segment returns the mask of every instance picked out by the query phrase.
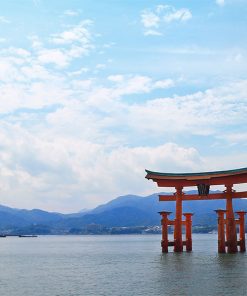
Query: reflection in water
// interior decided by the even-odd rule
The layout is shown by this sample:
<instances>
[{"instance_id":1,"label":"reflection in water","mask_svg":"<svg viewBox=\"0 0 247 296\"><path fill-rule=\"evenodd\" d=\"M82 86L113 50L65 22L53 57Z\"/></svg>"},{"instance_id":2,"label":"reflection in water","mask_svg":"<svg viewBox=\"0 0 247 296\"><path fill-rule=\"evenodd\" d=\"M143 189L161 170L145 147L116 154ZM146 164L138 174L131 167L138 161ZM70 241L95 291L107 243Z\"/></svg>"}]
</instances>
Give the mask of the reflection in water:
<instances>
[{"instance_id":1,"label":"reflection in water","mask_svg":"<svg viewBox=\"0 0 247 296\"><path fill-rule=\"evenodd\" d=\"M51 296L55 295L68 296L112 295L116 296L145 295L164 296L197 295L246 295L247 287L246 279L247 275L246 268L247 261L246 254L217 254L217 237L213 235L194 235L193 253L175 253L161 254L160 243L160 236L155 235L145 236L77 236L41 237L29 240L14 238L0 240L0 294L4 296Z\"/></svg>"},{"instance_id":2,"label":"reflection in water","mask_svg":"<svg viewBox=\"0 0 247 296\"><path fill-rule=\"evenodd\" d=\"M247 261L246 254L242 253L234 254L219 254L215 252L217 247L216 241L212 240L212 236L206 235L203 236L199 235L195 237L194 251L191 253L174 253L162 254L161 259L160 257L161 271L159 277L160 287L165 293L165 295L238 295L247 295L247 286L246 279L247 273L246 268ZM212 247L214 242L214 249Z\"/></svg>"},{"instance_id":3,"label":"reflection in water","mask_svg":"<svg viewBox=\"0 0 247 296\"><path fill-rule=\"evenodd\" d=\"M218 275L217 273L218 283L218 287L224 287L224 292L231 294L226 291L231 291L237 295L246 295L246 282L245 284L247 274L246 269L246 255L242 253L236 254L219 254L216 259L215 266L216 264Z\"/></svg>"}]
</instances>

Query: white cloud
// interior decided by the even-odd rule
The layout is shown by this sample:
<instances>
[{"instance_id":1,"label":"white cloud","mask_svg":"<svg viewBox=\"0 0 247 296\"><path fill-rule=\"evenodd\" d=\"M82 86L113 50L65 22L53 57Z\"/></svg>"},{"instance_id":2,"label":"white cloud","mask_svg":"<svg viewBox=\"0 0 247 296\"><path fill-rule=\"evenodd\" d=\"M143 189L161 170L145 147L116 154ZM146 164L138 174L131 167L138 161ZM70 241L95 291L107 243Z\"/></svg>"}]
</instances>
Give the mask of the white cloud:
<instances>
[{"instance_id":1,"label":"white cloud","mask_svg":"<svg viewBox=\"0 0 247 296\"><path fill-rule=\"evenodd\" d=\"M224 6L225 4L225 0L216 0L216 4L220 6Z\"/></svg>"},{"instance_id":2,"label":"white cloud","mask_svg":"<svg viewBox=\"0 0 247 296\"><path fill-rule=\"evenodd\" d=\"M185 22L192 18L192 14L191 11L187 8L176 9L176 8L170 5L157 5L153 11L149 10L144 10L141 14L141 21L144 27L144 35L148 36L151 35L158 36L163 34L160 31L163 25L169 23L177 21L178 22Z\"/></svg>"},{"instance_id":3,"label":"white cloud","mask_svg":"<svg viewBox=\"0 0 247 296\"><path fill-rule=\"evenodd\" d=\"M247 100L244 92L247 88L247 80L224 87L208 90L204 92L199 92L186 96L179 96L163 98L158 98L153 100L149 100L142 104L135 104L129 107L127 113L125 109L125 116L131 130L140 135L149 134L155 138L167 135L169 136L181 134L212 136L221 135L226 125L229 127L238 125L243 126L247 125L245 113L247 112Z\"/></svg>"},{"instance_id":4,"label":"white cloud","mask_svg":"<svg viewBox=\"0 0 247 296\"><path fill-rule=\"evenodd\" d=\"M108 80L115 82L123 82L124 78L124 76L122 75L110 75L109 77L108 75Z\"/></svg>"},{"instance_id":5,"label":"white cloud","mask_svg":"<svg viewBox=\"0 0 247 296\"><path fill-rule=\"evenodd\" d=\"M30 57L31 53L27 50L22 48L17 48L11 47L7 49L6 50L7 54L11 55L20 56L23 58L25 58Z\"/></svg>"},{"instance_id":6,"label":"white cloud","mask_svg":"<svg viewBox=\"0 0 247 296\"><path fill-rule=\"evenodd\" d=\"M162 36L162 33L158 31L154 30L146 30L144 33L145 36Z\"/></svg>"},{"instance_id":7,"label":"white cloud","mask_svg":"<svg viewBox=\"0 0 247 296\"><path fill-rule=\"evenodd\" d=\"M88 96L90 104L96 105L100 108L107 108L108 104L112 104L112 102L117 100L126 95L130 95L146 93L150 93L152 90L159 89L169 88L174 86L175 82L171 79L159 80L156 81L147 76L137 75L112 75L107 78L111 81L116 84L112 88L108 88L102 87L103 88L98 88L94 91Z\"/></svg>"},{"instance_id":8,"label":"white cloud","mask_svg":"<svg viewBox=\"0 0 247 296\"><path fill-rule=\"evenodd\" d=\"M96 69L99 69L97 70L101 69L105 69L106 67L106 65L104 64L97 64L96 67Z\"/></svg>"},{"instance_id":9,"label":"white cloud","mask_svg":"<svg viewBox=\"0 0 247 296\"><path fill-rule=\"evenodd\" d=\"M40 51L39 50L38 60L43 64L54 64L58 66L63 67L67 66L69 62L69 58L68 55L61 50L59 49L44 49Z\"/></svg>"},{"instance_id":10,"label":"white cloud","mask_svg":"<svg viewBox=\"0 0 247 296\"><path fill-rule=\"evenodd\" d=\"M141 76L137 75L126 80L124 84L118 87L117 91L121 94L120 95L126 94L143 93L149 92L151 87L151 78L146 76Z\"/></svg>"},{"instance_id":11,"label":"white cloud","mask_svg":"<svg viewBox=\"0 0 247 296\"><path fill-rule=\"evenodd\" d=\"M64 10L64 15L65 15L73 17L74 16L78 16L79 14L79 12L74 10L66 10L65 12Z\"/></svg>"},{"instance_id":12,"label":"white cloud","mask_svg":"<svg viewBox=\"0 0 247 296\"><path fill-rule=\"evenodd\" d=\"M33 36L29 36L29 38L32 44L32 48L35 50L39 50L43 48L43 44L39 38L38 36L34 35Z\"/></svg>"},{"instance_id":13,"label":"white cloud","mask_svg":"<svg viewBox=\"0 0 247 296\"><path fill-rule=\"evenodd\" d=\"M35 35L29 37L32 43L33 53L32 60L37 59L38 63L54 65L61 68L66 67L75 59L88 55L94 47L93 42L92 44L93 35L90 30L92 24L92 20L83 20L78 24L69 28L61 33L51 34L49 38L50 44L45 45L44 41L41 41L39 37Z\"/></svg>"},{"instance_id":14,"label":"white cloud","mask_svg":"<svg viewBox=\"0 0 247 296\"><path fill-rule=\"evenodd\" d=\"M90 20L83 20L79 24L72 27L70 29L58 34L52 34L50 38L50 42L57 47L50 48L44 47L44 45L37 36L30 37L31 41L39 62L45 64L53 64L59 67L65 67L69 65L71 61L82 56L88 55L89 53L94 47L92 43L92 35L89 29L92 23Z\"/></svg>"},{"instance_id":15,"label":"white cloud","mask_svg":"<svg viewBox=\"0 0 247 296\"><path fill-rule=\"evenodd\" d=\"M9 61L4 59L0 59L0 77L1 81L5 82L9 81L18 80L18 71L17 71L15 66Z\"/></svg>"},{"instance_id":16,"label":"white cloud","mask_svg":"<svg viewBox=\"0 0 247 296\"><path fill-rule=\"evenodd\" d=\"M168 79L164 80L160 80L155 82L153 87L154 89L157 88L164 88L162 89L173 87L175 84L173 80L171 79Z\"/></svg>"},{"instance_id":17,"label":"white cloud","mask_svg":"<svg viewBox=\"0 0 247 296\"><path fill-rule=\"evenodd\" d=\"M63 32L59 34L52 34L51 38L51 42L55 44L60 44L64 45L69 44L76 42L77 42L81 45L86 45L90 43L91 35L89 28L92 24L92 20L84 20L77 25L73 27L69 30Z\"/></svg>"},{"instance_id":18,"label":"white cloud","mask_svg":"<svg viewBox=\"0 0 247 296\"><path fill-rule=\"evenodd\" d=\"M69 76L78 76L85 73L89 72L89 68L85 67L80 68L79 70L68 73Z\"/></svg>"},{"instance_id":19,"label":"white cloud","mask_svg":"<svg viewBox=\"0 0 247 296\"><path fill-rule=\"evenodd\" d=\"M159 25L160 20L159 16L152 12L146 11L144 11L141 15L141 21L143 24L145 28L151 28L149 27L154 28L152 27L157 28L159 27Z\"/></svg>"},{"instance_id":20,"label":"white cloud","mask_svg":"<svg viewBox=\"0 0 247 296\"><path fill-rule=\"evenodd\" d=\"M229 63L238 64L242 64L244 61L245 60L244 53L238 52L231 52L233 53L228 53L226 60Z\"/></svg>"},{"instance_id":21,"label":"white cloud","mask_svg":"<svg viewBox=\"0 0 247 296\"><path fill-rule=\"evenodd\" d=\"M192 14L189 9L185 8L179 9L180 10L176 10L172 8L171 7L171 11L164 14L163 18L165 22L169 23L173 21L186 21L192 18Z\"/></svg>"},{"instance_id":22,"label":"white cloud","mask_svg":"<svg viewBox=\"0 0 247 296\"><path fill-rule=\"evenodd\" d=\"M121 147L109 151L105 146L86 141L77 137L54 135L54 131L30 133L19 127L6 125L0 131L1 149L0 153L1 159L0 182L2 193L2 203L26 208L37 207L52 210L58 210L67 212L77 210L84 206L90 207L121 194L134 193L143 194L153 192L155 185L145 180L145 168L169 171L180 170L196 170L202 161L195 148L184 148L172 143L161 145L157 147L137 147L133 148Z\"/></svg>"},{"instance_id":23,"label":"white cloud","mask_svg":"<svg viewBox=\"0 0 247 296\"><path fill-rule=\"evenodd\" d=\"M4 16L0 16L0 23L4 23L8 24L11 22Z\"/></svg>"},{"instance_id":24,"label":"white cloud","mask_svg":"<svg viewBox=\"0 0 247 296\"><path fill-rule=\"evenodd\" d=\"M54 78L52 74L43 66L38 64L34 64L30 65L23 65L20 69L20 73L19 71L18 75L21 76L23 75L25 80L27 81L38 80L54 80Z\"/></svg>"},{"instance_id":25,"label":"white cloud","mask_svg":"<svg viewBox=\"0 0 247 296\"><path fill-rule=\"evenodd\" d=\"M229 133L223 134L219 136L219 139L223 139L227 141L230 145L238 145L240 144L246 146L247 144L247 134L244 130L243 132Z\"/></svg>"},{"instance_id":26,"label":"white cloud","mask_svg":"<svg viewBox=\"0 0 247 296\"><path fill-rule=\"evenodd\" d=\"M85 80L81 80L73 81L72 84L73 87L78 90L83 90L90 89L92 85L93 81L89 79Z\"/></svg>"}]
</instances>

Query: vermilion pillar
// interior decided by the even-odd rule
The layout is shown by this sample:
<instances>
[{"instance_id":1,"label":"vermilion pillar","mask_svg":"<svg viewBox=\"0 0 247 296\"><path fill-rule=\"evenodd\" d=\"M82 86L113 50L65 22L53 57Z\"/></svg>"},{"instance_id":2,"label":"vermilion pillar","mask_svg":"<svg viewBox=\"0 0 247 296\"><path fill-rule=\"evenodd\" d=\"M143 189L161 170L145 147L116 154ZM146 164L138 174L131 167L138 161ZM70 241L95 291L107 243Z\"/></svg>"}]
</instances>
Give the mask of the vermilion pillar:
<instances>
[{"instance_id":1,"label":"vermilion pillar","mask_svg":"<svg viewBox=\"0 0 247 296\"><path fill-rule=\"evenodd\" d=\"M181 185L180 187L176 187L176 194L175 192L176 200L176 213L174 227L174 252L182 252L183 250L182 231L182 201L183 191L182 193L183 188Z\"/></svg>"},{"instance_id":2,"label":"vermilion pillar","mask_svg":"<svg viewBox=\"0 0 247 296\"><path fill-rule=\"evenodd\" d=\"M225 210L220 210L220 209L215 211L218 215L218 252L221 253L225 253L225 221L224 216L226 212Z\"/></svg>"},{"instance_id":3,"label":"vermilion pillar","mask_svg":"<svg viewBox=\"0 0 247 296\"><path fill-rule=\"evenodd\" d=\"M183 214L185 217L186 234L186 251L192 251L192 219L193 213L185 213Z\"/></svg>"},{"instance_id":4,"label":"vermilion pillar","mask_svg":"<svg viewBox=\"0 0 247 296\"><path fill-rule=\"evenodd\" d=\"M168 216L172 213L170 212L160 211L162 212L159 212L162 217L161 221L162 229L162 237L161 244L163 254L168 252Z\"/></svg>"},{"instance_id":5,"label":"vermilion pillar","mask_svg":"<svg viewBox=\"0 0 247 296\"><path fill-rule=\"evenodd\" d=\"M236 224L233 210L232 201L232 194L233 190L232 188L232 184L230 185L226 185L226 214L227 242L227 249L228 253L234 253L238 251L237 247L237 243Z\"/></svg>"},{"instance_id":6,"label":"vermilion pillar","mask_svg":"<svg viewBox=\"0 0 247 296\"><path fill-rule=\"evenodd\" d=\"M246 212L244 211L239 211L235 212L239 215L239 240L240 252L244 252L246 251L245 240L245 216Z\"/></svg>"}]
</instances>

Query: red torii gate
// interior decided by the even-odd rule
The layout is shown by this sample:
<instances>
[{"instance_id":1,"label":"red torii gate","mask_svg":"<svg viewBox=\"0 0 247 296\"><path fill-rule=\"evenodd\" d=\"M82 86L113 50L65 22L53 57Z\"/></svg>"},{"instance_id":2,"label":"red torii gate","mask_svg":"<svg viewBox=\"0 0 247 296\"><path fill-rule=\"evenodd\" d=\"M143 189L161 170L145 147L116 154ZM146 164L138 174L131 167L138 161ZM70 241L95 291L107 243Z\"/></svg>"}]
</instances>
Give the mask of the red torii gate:
<instances>
[{"instance_id":1,"label":"red torii gate","mask_svg":"<svg viewBox=\"0 0 247 296\"><path fill-rule=\"evenodd\" d=\"M195 200L205 200L226 199L226 210L216 210L218 217L218 250L221 254L225 252L225 246L227 249L228 253L234 253L238 251L237 245L240 245L240 251L245 251L245 239L244 218L245 212L243 211L235 212L239 215L239 219L235 219L232 203L232 198L247 198L247 191L241 192L237 192L233 189L233 185L236 184L247 183L247 168L233 170L195 173L163 173L146 170L146 179L152 179L160 187L174 187L177 191L172 195L159 195L159 201L176 201L176 207L175 220L173 221L168 219L169 212L160 212L162 219L162 252L168 252L168 246L174 246L174 252L183 252L183 245L186 245L186 251L192 251L191 224L191 218L193 214L189 213L182 213L182 201ZM224 185L227 189L220 193L209 193L210 185ZM183 187L197 186L198 190L198 195L192 195L183 193ZM168 225L174 225L174 242L168 242L167 229ZM183 243L182 236L182 225L186 225L186 241ZM239 242L237 238L236 224L239 224ZM182 214L186 217L186 221L182 221Z\"/></svg>"}]
</instances>

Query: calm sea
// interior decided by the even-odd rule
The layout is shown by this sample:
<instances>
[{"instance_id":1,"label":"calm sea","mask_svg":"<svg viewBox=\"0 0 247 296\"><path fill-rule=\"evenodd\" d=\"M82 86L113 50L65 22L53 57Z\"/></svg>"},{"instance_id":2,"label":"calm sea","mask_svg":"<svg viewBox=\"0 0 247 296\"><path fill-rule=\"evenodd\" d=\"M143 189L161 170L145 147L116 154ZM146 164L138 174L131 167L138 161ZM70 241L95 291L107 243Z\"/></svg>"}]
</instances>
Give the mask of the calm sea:
<instances>
[{"instance_id":1,"label":"calm sea","mask_svg":"<svg viewBox=\"0 0 247 296\"><path fill-rule=\"evenodd\" d=\"M0 238L0 296L58 296L121 295L127 296L148 295L161 296L168 295L223 295L247 295L247 254L221 255L217 254L217 235L203 235L194 235L194 250L191 254L185 252L180 254L170 253L162 255L160 249L160 235L136 236L132 235L112 236L41 236L37 238Z\"/></svg>"}]
</instances>

